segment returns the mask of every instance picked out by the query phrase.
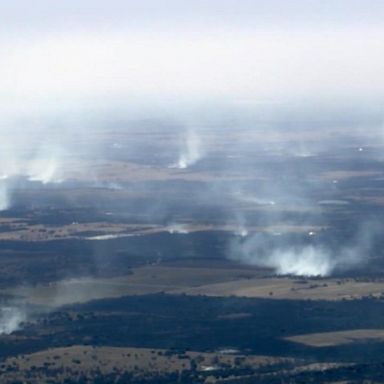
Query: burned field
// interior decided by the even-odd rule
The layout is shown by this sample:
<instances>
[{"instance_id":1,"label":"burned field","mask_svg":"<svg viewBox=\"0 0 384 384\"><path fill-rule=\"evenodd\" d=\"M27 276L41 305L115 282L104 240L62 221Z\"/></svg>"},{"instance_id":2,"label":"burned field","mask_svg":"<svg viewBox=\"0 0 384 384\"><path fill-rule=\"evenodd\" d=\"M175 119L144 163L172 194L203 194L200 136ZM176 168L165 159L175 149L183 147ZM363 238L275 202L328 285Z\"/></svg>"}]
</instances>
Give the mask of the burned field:
<instances>
[{"instance_id":1,"label":"burned field","mask_svg":"<svg viewBox=\"0 0 384 384\"><path fill-rule=\"evenodd\" d=\"M81 165L67 164L65 182L45 184L20 178L12 188L12 204L0 213L0 293L2 304L0 323L0 381L55 382L90 382L183 383L280 383L282 379L294 382L357 382L364 377L378 383L378 369L383 361L384 241L382 237L384 174L378 148L370 142L362 148L352 139L340 148L324 133L322 151L314 141L304 153L296 146L299 133L286 138L283 151L271 136L268 150L241 143L241 157L231 137L219 139L214 150L187 167L173 152L178 144L166 136L154 130L148 159L126 150L125 146L144 147L149 133L125 141L122 132L115 132L106 145L111 149L104 160L92 165L98 180L79 171ZM208 143L216 133L209 129L201 134ZM167 144L169 151L159 156L159 147ZM247 139L237 134L237 140Z\"/></svg>"}]
</instances>

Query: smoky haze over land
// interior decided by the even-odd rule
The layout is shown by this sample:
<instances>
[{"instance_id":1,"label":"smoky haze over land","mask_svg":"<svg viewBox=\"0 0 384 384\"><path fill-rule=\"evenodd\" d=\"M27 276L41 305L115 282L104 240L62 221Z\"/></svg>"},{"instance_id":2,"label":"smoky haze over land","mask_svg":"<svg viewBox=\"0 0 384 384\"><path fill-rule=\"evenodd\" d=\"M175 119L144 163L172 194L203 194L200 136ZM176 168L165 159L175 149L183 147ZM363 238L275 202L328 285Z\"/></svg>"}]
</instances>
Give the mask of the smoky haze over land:
<instances>
[{"instance_id":1,"label":"smoky haze over land","mask_svg":"<svg viewBox=\"0 0 384 384\"><path fill-rule=\"evenodd\" d=\"M118 120L113 116L77 121L74 129L71 122L63 124L64 118L57 127L53 121L45 120L18 136L13 135L14 130L3 129L1 174L1 208L3 212L14 209L37 207L91 207L101 212L109 212L148 224L162 225L171 232L188 233L190 227L199 226L228 231L235 237L228 239L225 255L228 259L274 269L277 274L327 276L336 271L343 271L364 266L382 227L376 212L367 209L352 226L344 242L338 242L339 231L346 229L334 219L340 214L359 209L365 197L353 192L348 185L351 178L359 183L368 178L379 183L382 164L381 122L363 117L342 121L338 115L333 123L318 121L312 116L302 121L296 116L280 117L258 120L253 111L243 110L240 118L236 109L229 111L226 107L224 120L218 116L190 121L188 116L175 118L132 119L121 113ZM78 188L85 188L90 192L87 198L71 193ZM39 197L31 195L30 190L45 190ZM136 204L140 195L144 204ZM213 112L219 115L222 105Z\"/></svg>"},{"instance_id":2,"label":"smoky haze over land","mask_svg":"<svg viewBox=\"0 0 384 384\"><path fill-rule=\"evenodd\" d=\"M195 1L190 3L174 1L66 1L55 5L39 0L30 5L18 0L0 6L4 20L0 41L0 203L5 249L32 241L48 272L41 284L93 276L115 277L141 264L160 263L169 259L210 259L261 268L272 275L317 276L322 277L381 273L384 268L381 234L382 230L384 141L383 96L384 82L384 50L383 3L379 1L239 1ZM0 314L0 333L8 334L17 329L26 316L12 300L4 305ZM42 266L29 260L14 282L4 274L4 285L31 287L39 283L36 270ZM56 247L64 250L53 262L50 251L59 241L73 241L75 250L60 243ZM147 235L155 239L152 248L140 240ZM52 303L62 302L60 288Z\"/></svg>"}]
</instances>

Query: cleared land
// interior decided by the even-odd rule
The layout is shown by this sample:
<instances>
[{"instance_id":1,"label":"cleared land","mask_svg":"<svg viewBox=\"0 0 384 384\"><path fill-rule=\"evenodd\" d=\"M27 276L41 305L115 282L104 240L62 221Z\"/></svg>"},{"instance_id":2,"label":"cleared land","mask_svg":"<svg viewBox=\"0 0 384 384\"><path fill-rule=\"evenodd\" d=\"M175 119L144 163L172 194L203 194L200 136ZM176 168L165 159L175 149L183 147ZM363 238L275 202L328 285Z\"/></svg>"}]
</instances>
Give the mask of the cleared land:
<instances>
[{"instance_id":1,"label":"cleared land","mask_svg":"<svg viewBox=\"0 0 384 384\"><path fill-rule=\"evenodd\" d=\"M288 337L285 339L291 341L313 347L327 347L353 343L356 342L361 342L372 341L377 342L384 341L384 329L355 329L357 330L337 331L333 332L317 333L300 335Z\"/></svg>"},{"instance_id":2,"label":"cleared land","mask_svg":"<svg viewBox=\"0 0 384 384\"><path fill-rule=\"evenodd\" d=\"M218 263L198 262L190 261L189 263L161 264L150 265L132 269L133 274L109 278L82 278L65 280L54 283L37 285L33 287L25 286L3 290L1 293L24 297L26 301L32 304L57 307L58 306L104 298L114 298L129 295L141 295L155 293L198 295L225 297L235 296L240 297L278 299L305 300L346 300L359 299L363 297L384 297L384 280L361 281L353 279L279 277L268 276L271 272L265 269L251 268L226 262Z\"/></svg>"},{"instance_id":3,"label":"cleared land","mask_svg":"<svg viewBox=\"0 0 384 384\"><path fill-rule=\"evenodd\" d=\"M133 273L129 275L110 278L87 278L71 279L45 285L37 285L33 287L20 287L3 291L18 296L24 296L30 304L53 306L58 306L97 299L119 297L129 295L139 295L162 292L170 293L189 288L203 286L208 283L214 284L220 282L251 278L263 274L265 270L236 267L230 263L225 263L219 268L215 262L211 268L206 266L201 267L197 265L188 267L178 266L151 265L133 269Z\"/></svg>"},{"instance_id":4,"label":"cleared land","mask_svg":"<svg viewBox=\"0 0 384 384\"><path fill-rule=\"evenodd\" d=\"M127 347L95 347L79 345L50 349L6 359L0 366L1 377L0 382L9 382L13 380L26 380L30 383L39 383L53 377L57 382L61 382L68 377L77 378L81 375L91 378L112 373L133 372L136 377L145 376L149 374L156 375L175 372L179 373L193 369L197 372L214 372L225 367L262 367L273 366L277 364L292 363L304 364L293 359L276 357L247 355L234 355L221 352L207 353L189 351L184 353L168 351L163 349L133 348ZM206 382L212 382L208 377Z\"/></svg>"},{"instance_id":5,"label":"cleared land","mask_svg":"<svg viewBox=\"0 0 384 384\"><path fill-rule=\"evenodd\" d=\"M329 278L319 279L299 279L292 277L266 277L264 278L252 278L206 285L175 291L175 293L185 293L191 295L224 296L233 296L255 298L285 299L300 300L344 300L359 299L366 296L384 297L384 281L357 281L353 279L348 279L342 280Z\"/></svg>"},{"instance_id":6,"label":"cleared land","mask_svg":"<svg viewBox=\"0 0 384 384\"><path fill-rule=\"evenodd\" d=\"M224 231L234 233L239 232L239 226L231 225L195 224L173 224L168 226L152 224L139 224L111 223L102 221L85 223L73 222L69 224L55 225L31 224L26 220L19 219L1 218L0 224L7 225L7 231L0 232L0 241L28 241L32 242L57 240L80 239L91 240L95 241L100 240L107 240L116 238L147 235L166 232L177 234L186 234L195 232L212 231ZM285 225L258 226L251 226L247 227L247 233L268 233L272 234L317 232L326 228L325 226L291 225Z\"/></svg>"}]
</instances>

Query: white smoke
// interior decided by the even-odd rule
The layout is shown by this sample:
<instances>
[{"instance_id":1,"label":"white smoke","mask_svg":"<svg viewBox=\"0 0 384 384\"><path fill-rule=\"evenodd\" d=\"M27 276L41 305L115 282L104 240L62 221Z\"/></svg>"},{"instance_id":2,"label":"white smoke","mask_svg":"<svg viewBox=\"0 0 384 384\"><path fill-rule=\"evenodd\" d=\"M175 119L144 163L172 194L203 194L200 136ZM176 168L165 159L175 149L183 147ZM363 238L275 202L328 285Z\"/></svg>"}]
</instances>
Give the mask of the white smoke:
<instances>
[{"instance_id":1,"label":"white smoke","mask_svg":"<svg viewBox=\"0 0 384 384\"><path fill-rule=\"evenodd\" d=\"M29 181L41 182L42 184L57 183L63 181L58 176L58 162L56 158L52 157L47 159L46 158L16 159L7 170L5 164L1 169L2 173L0 177L0 211L1 211L11 208L12 188L17 185L16 178L24 178Z\"/></svg>"},{"instance_id":2,"label":"white smoke","mask_svg":"<svg viewBox=\"0 0 384 384\"><path fill-rule=\"evenodd\" d=\"M186 225L182 224L174 224L172 225L171 225L167 228L168 232L168 233L173 234L188 234L189 232L188 228Z\"/></svg>"},{"instance_id":3,"label":"white smoke","mask_svg":"<svg viewBox=\"0 0 384 384\"><path fill-rule=\"evenodd\" d=\"M247 228L244 226L239 226L236 231L235 230L236 235L243 237L244 237L248 236L249 232Z\"/></svg>"},{"instance_id":4,"label":"white smoke","mask_svg":"<svg viewBox=\"0 0 384 384\"><path fill-rule=\"evenodd\" d=\"M20 329L21 325L26 319L26 313L19 308L15 307L4 307L0 309L0 335L4 334L8 335Z\"/></svg>"},{"instance_id":5,"label":"white smoke","mask_svg":"<svg viewBox=\"0 0 384 384\"><path fill-rule=\"evenodd\" d=\"M8 187L7 178L8 177L5 177L0 179L0 212L9 208L11 203L10 199L10 195Z\"/></svg>"},{"instance_id":6,"label":"white smoke","mask_svg":"<svg viewBox=\"0 0 384 384\"><path fill-rule=\"evenodd\" d=\"M236 190L234 194L234 197L239 201L245 203L257 205L268 206L272 206L276 204L277 203L273 200L265 198L261 198L256 196L253 196L241 191L242 190Z\"/></svg>"},{"instance_id":7,"label":"white smoke","mask_svg":"<svg viewBox=\"0 0 384 384\"><path fill-rule=\"evenodd\" d=\"M236 212L235 213L235 220L234 222L236 227L235 231L234 231L237 236L245 237L248 236L249 230L248 232L247 224L246 220L242 212L238 211Z\"/></svg>"},{"instance_id":8,"label":"white smoke","mask_svg":"<svg viewBox=\"0 0 384 384\"><path fill-rule=\"evenodd\" d=\"M194 164L202 158L201 141L200 137L196 133L196 132L192 130L188 130L182 144L182 148L178 162L170 167L174 168L185 169L189 167Z\"/></svg>"},{"instance_id":9,"label":"white smoke","mask_svg":"<svg viewBox=\"0 0 384 384\"><path fill-rule=\"evenodd\" d=\"M57 183L62 181L57 175L58 167L58 163L56 157L51 157L46 159L42 158L37 158L33 160L28 168L27 172L28 180L33 181L38 181L44 184L53 183Z\"/></svg>"},{"instance_id":10,"label":"white smoke","mask_svg":"<svg viewBox=\"0 0 384 384\"><path fill-rule=\"evenodd\" d=\"M262 242L265 242L260 236L255 235L241 243L237 243L232 249L230 257L231 258L246 264L263 267L272 268L276 274L283 275L312 276L326 276L332 273L336 265L335 260L328 251L311 245L299 247L291 247L271 249L266 249L270 247Z\"/></svg>"},{"instance_id":11,"label":"white smoke","mask_svg":"<svg viewBox=\"0 0 384 384\"><path fill-rule=\"evenodd\" d=\"M51 142L48 140L37 147L37 151L30 154L25 158L19 159L19 166L18 173L24 176L31 181L37 181L43 184L62 182L62 176L60 174L65 158L65 152L63 146L58 144L57 142Z\"/></svg>"},{"instance_id":12,"label":"white smoke","mask_svg":"<svg viewBox=\"0 0 384 384\"><path fill-rule=\"evenodd\" d=\"M382 228L379 223L373 222L365 222L354 235L354 241L344 246L338 248L335 244L321 245L311 244L293 245L288 241L280 238L272 237L261 233L257 233L247 237L234 239L230 245L229 258L245 264L263 267L272 268L276 274L283 275L310 276L328 276L337 271L345 271L368 262L370 253L375 243L375 238L380 236ZM313 238L315 233L311 231L307 234Z\"/></svg>"},{"instance_id":13,"label":"white smoke","mask_svg":"<svg viewBox=\"0 0 384 384\"><path fill-rule=\"evenodd\" d=\"M290 249L273 252L268 260L267 265L264 266L275 268L277 274L286 275L309 276L329 276L335 267L334 260L328 252L313 246L306 246L300 249Z\"/></svg>"},{"instance_id":14,"label":"white smoke","mask_svg":"<svg viewBox=\"0 0 384 384\"><path fill-rule=\"evenodd\" d=\"M64 136L52 137L56 130L49 131L42 122L42 126L35 130L35 127L25 126L25 132L22 131L22 124L18 124L7 126L3 126L0 120L0 211L11 208L13 190L24 187L26 182L38 182L42 184L56 183L60 183L68 177L66 171L68 167L66 161L69 159L68 152L71 147Z\"/></svg>"}]
</instances>

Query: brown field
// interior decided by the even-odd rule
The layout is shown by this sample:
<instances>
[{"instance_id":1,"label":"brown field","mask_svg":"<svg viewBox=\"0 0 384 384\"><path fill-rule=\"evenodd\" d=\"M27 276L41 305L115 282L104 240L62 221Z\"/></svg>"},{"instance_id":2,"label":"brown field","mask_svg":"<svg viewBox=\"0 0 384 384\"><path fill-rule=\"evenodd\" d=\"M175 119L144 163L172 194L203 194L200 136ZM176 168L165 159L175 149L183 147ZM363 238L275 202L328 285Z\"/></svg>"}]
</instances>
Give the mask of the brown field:
<instances>
[{"instance_id":1,"label":"brown field","mask_svg":"<svg viewBox=\"0 0 384 384\"><path fill-rule=\"evenodd\" d=\"M120 297L128 295L140 295L154 293L201 295L223 297L235 296L240 297L278 299L307 300L346 300L359 299L367 296L384 297L384 280L360 281L353 279L277 277L270 276L269 270L244 266L229 262L190 261L186 262L179 261L171 263L157 264L134 268L130 275L108 278L82 278L65 280L49 284L44 284L33 286L22 286L10 289L5 289L1 293L24 297L27 302L34 304L52 306L54 307L77 302L84 302L95 299Z\"/></svg>"},{"instance_id":2,"label":"brown field","mask_svg":"<svg viewBox=\"0 0 384 384\"><path fill-rule=\"evenodd\" d=\"M14 289L7 290L3 292L26 297L28 302L40 305L57 306L79 302L84 302L95 299L119 297L127 295L138 295L163 292L176 292L187 287L198 287L203 285L254 277L266 272L265 270L244 268L230 263L223 262L222 268L215 262L215 267L211 268L206 265L200 268L198 264L192 267L174 266L153 265L135 268L131 275L109 278L87 278L71 279L45 285L37 285L33 287L18 287Z\"/></svg>"},{"instance_id":3,"label":"brown field","mask_svg":"<svg viewBox=\"0 0 384 384\"><path fill-rule=\"evenodd\" d=\"M0 233L0 241L45 241L71 239L106 240L121 237L128 237L138 235L145 235L164 232L175 233L186 233L208 231L223 231L233 233L238 232L238 226L227 224L221 225L184 223L167 226L152 224L142 224L110 223L104 221L84 223L74 222L70 224L56 226L58 225L30 224L28 220L5 218L0 218L0 224L9 226L8 230ZM266 226L251 226L247 227L248 233L270 233L274 234L279 233L301 233L318 232L327 227L323 226L297 225L276 225ZM89 235L90 231L98 234ZM260 207L257 209L264 209L264 207Z\"/></svg>"},{"instance_id":4,"label":"brown field","mask_svg":"<svg viewBox=\"0 0 384 384\"><path fill-rule=\"evenodd\" d=\"M90 377L96 377L113 372L135 372L138 376L150 373L155 374L175 372L180 372L184 370L190 370L193 362L197 371L214 371L222 366L250 366L254 367L269 366L285 362L295 362L302 365L302 362L287 358L250 355L228 354L224 352L205 353L189 351L184 353L174 353L161 349L134 348L124 347L98 347L75 345L76 346L58 348L45 350L34 353L6 359L0 366L1 383L16 379L23 380L27 379L29 383L39 383L48 378L54 377L57 383L69 377L77 377L81 374Z\"/></svg>"},{"instance_id":5,"label":"brown field","mask_svg":"<svg viewBox=\"0 0 384 384\"><path fill-rule=\"evenodd\" d=\"M310 363L303 360L289 358L253 355L243 355L236 353L228 353L224 350L210 353L189 351L180 353L158 349L123 347L96 347L80 345L50 349L6 359L0 366L0 383L7 383L16 380L20 380L30 383L43 383L53 379L57 382L61 382L66 378L77 378L85 375L89 380L113 372L119 374L126 372L132 372L137 377L166 373L187 371L194 369L198 372L212 372L212 374L205 377L205 383L225 382L215 376L215 371L221 368L235 367L263 367L268 369L264 376L275 375L281 368L280 364L288 363L292 368L285 367L280 373L320 372L338 367L352 365L347 363ZM254 377L247 374L246 378Z\"/></svg>"},{"instance_id":6,"label":"brown field","mask_svg":"<svg viewBox=\"0 0 384 384\"><path fill-rule=\"evenodd\" d=\"M103 222L85 223L80 223L74 222L68 225L55 226L51 226L36 224L31 225L20 220L9 224L10 229L9 231L0 233L0 240L25 241L45 241L63 239L81 238L83 233L87 233L90 231L96 231L105 234L115 235L123 232L131 235L137 232L144 234L156 227L152 225L123 224L119 224Z\"/></svg>"},{"instance_id":7,"label":"brown field","mask_svg":"<svg viewBox=\"0 0 384 384\"><path fill-rule=\"evenodd\" d=\"M347 279L340 280L331 278L317 279L308 278L304 279L289 277L264 277L262 278L255 278L216 283L175 291L172 293L183 293L191 295L224 296L232 296L258 298L305 300L344 300L359 299L366 296L371 296L380 297L384 296L384 281L376 281L364 282Z\"/></svg>"},{"instance_id":8,"label":"brown field","mask_svg":"<svg viewBox=\"0 0 384 384\"><path fill-rule=\"evenodd\" d=\"M217 172L201 171L197 172L186 169L171 168L162 166L152 166L120 161L104 161L88 163L82 159L82 161L66 162L66 168L62 170L63 177L68 180L86 182L94 182L96 174L99 181L108 182L133 182L175 180L200 181L205 181L209 182L213 180L245 180L254 179L254 176L245 174L241 170L228 172L228 170L216 171ZM90 174L89 169L93 169Z\"/></svg>"},{"instance_id":9,"label":"brown field","mask_svg":"<svg viewBox=\"0 0 384 384\"><path fill-rule=\"evenodd\" d=\"M356 329L354 330L340 331L308 334L292 336L285 338L288 340L298 343L313 347L324 347L335 346L344 344L348 344L356 342L375 341L384 341L384 329Z\"/></svg>"}]
</instances>

